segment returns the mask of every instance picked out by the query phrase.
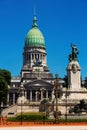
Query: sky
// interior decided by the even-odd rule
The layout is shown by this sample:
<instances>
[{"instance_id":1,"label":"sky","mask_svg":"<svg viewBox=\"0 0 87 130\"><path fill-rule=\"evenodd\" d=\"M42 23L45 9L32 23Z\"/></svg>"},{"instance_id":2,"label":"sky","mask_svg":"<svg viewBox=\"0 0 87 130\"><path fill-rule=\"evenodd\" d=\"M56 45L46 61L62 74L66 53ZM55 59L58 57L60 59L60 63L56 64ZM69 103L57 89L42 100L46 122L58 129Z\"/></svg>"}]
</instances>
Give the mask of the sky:
<instances>
[{"instance_id":1,"label":"sky","mask_svg":"<svg viewBox=\"0 0 87 130\"><path fill-rule=\"evenodd\" d=\"M83 79L87 76L87 24L87 0L0 0L0 69L6 69L10 71L13 77L14 76L20 75L20 73L23 63L23 56L22 56L24 48L24 44L25 38L28 32L31 28L34 14L34 7L36 7L36 13L38 21L38 26L42 33L43 33L45 40L47 55L47 65L49 66L50 70L54 75L58 73L61 78L65 76L66 74L66 68L69 62L68 60L68 56L71 52L71 43L77 44L76 45L79 50L79 56L78 56L80 67L81 65L81 75Z\"/></svg>"}]
</instances>

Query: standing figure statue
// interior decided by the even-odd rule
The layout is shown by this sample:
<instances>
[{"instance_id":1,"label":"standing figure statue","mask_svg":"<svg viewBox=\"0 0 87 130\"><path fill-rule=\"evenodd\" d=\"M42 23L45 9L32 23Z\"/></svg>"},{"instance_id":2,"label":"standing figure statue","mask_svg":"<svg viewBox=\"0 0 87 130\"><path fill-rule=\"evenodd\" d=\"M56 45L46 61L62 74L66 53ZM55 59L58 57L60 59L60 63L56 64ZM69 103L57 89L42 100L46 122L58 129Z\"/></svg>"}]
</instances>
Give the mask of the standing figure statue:
<instances>
[{"instance_id":1,"label":"standing figure statue","mask_svg":"<svg viewBox=\"0 0 87 130\"><path fill-rule=\"evenodd\" d=\"M25 90L23 85L21 84L19 89L19 93L20 97L24 96L24 92Z\"/></svg>"},{"instance_id":2,"label":"standing figure statue","mask_svg":"<svg viewBox=\"0 0 87 130\"><path fill-rule=\"evenodd\" d=\"M72 52L73 53L69 54L69 59L70 63L72 61L78 61L78 57L77 56L79 53L77 48L76 45L72 44L71 46L72 48Z\"/></svg>"}]
</instances>

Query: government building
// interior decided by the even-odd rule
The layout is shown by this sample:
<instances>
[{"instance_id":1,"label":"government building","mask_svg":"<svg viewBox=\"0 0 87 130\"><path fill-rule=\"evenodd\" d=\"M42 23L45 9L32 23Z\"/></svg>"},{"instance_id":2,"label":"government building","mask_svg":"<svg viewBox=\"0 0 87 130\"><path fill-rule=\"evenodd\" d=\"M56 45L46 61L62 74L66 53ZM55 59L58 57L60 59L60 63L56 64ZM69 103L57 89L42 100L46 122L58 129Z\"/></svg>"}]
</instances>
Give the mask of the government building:
<instances>
[{"instance_id":1,"label":"government building","mask_svg":"<svg viewBox=\"0 0 87 130\"><path fill-rule=\"evenodd\" d=\"M78 61L78 51L77 46L73 44L71 47L72 49L70 54L69 55L69 63L66 68L67 74L67 82L63 79L62 78L58 78L58 83L59 84L56 84L56 80L53 76L53 75L50 71L48 66L47 65L47 56L45 40L43 35L38 26L37 21L36 14L33 19L32 27L31 28L27 34L27 35L25 39L23 54L23 64L21 69L20 76L18 76L12 77L11 81L11 85L9 87L9 91L7 97L7 108L3 110L2 115L7 116L12 113L15 115L21 112L21 105L22 107L22 111L25 112L38 112L42 111L49 112L51 117L56 108L57 103L56 105L55 87L58 85L58 90L59 92L60 90L61 94L58 92L58 102L58 109L62 114L69 113L70 108L71 108L78 103L79 103L79 101L83 99L87 102L87 89L83 87L83 89L82 86L81 76L80 71L81 73L81 68ZM84 80L83 86L84 86L85 82ZM66 104L67 106L67 111L66 108ZM48 107L47 105L48 102Z\"/></svg>"},{"instance_id":2,"label":"government building","mask_svg":"<svg viewBox=\"0 0 87 130\"><path fill-rule=\"evenodd\" d=\"M23 55L23 67L21 68L21 72L20 76L14 77L12 77L11 82L10 90L8 94L8 99L7 104L10 105L15 104L17 101L19 94L19 89L20 85L23 85L25 90L24 89L24 94L26 98L30 102L35 102L39 101L39 102L44 98L51 100L52 100L52 93L54 86L54 79L52 73L50 71L48 66L47 65L47 55L45 41L44 37L37 24L37 20L36 16L34 16L33 21L32 27L31 28L27 34L26 38L25 39ZM62 81L61 82L62 84Z\"/></svg>"}]
</instances>

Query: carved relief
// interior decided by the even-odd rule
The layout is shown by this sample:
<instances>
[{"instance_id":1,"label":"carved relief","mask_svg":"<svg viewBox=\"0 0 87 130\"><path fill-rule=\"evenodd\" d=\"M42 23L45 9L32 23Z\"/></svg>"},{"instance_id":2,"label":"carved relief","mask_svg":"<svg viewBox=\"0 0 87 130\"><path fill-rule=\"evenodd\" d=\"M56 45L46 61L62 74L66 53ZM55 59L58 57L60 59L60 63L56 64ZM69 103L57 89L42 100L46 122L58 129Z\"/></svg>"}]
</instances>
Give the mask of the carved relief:
<instances>
[{"instance_id":1,"label":"carved relief","mask_svg":"<svg viewBox=\"0 0 87 130\"><path fill-rule=\"evenodd\" d=\"M76 64L72 64L72 69L73 73L76 73L78 70L78 66Z\"/></svg>"}]
</instances>

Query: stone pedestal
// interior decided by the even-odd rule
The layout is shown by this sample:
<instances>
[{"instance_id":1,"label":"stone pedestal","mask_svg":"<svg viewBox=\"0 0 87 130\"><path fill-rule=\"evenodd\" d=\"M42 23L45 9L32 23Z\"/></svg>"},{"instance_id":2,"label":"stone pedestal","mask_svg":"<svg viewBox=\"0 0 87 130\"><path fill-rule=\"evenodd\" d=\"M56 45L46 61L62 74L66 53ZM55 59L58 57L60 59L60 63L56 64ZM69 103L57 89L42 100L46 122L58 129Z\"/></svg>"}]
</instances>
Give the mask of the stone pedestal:
<instances>
[{"instance_id":1,"label":"stone pedestal","mask_svg":"<svg viewBox=\"0 0 87 130\"><path fill-rule=\"evenodd\" d=\"M28 100L24 97L26 96L21 96L23 97L18 97L17 104L19 105L23 104L22 105L28 104Z\"/></svg>"},{"instance_id":2,"label":"stone pedestal","mask_svg":"<svg viewBox=\"0 0 87 130\"><path fill-rule=\"evenodd\" d=\"M81 81L80 72L81 68L80 70L80 66L78 62L79 61L71 61L68 66L67 69L68 83L68 87L69 89L77 91L81 89Z\"/></svg>"},{"instance_id":3,"label":"stone pedestal","mask_svg":"<svg viewBox=\"0 0 87 130\"><path fill-rule=\"evenodd\" d=\"M17 103L17 113L25 112L29 112L29 107L28 100L23 96L22 96L18 98Z\"/></svg>"}]
</instances>

